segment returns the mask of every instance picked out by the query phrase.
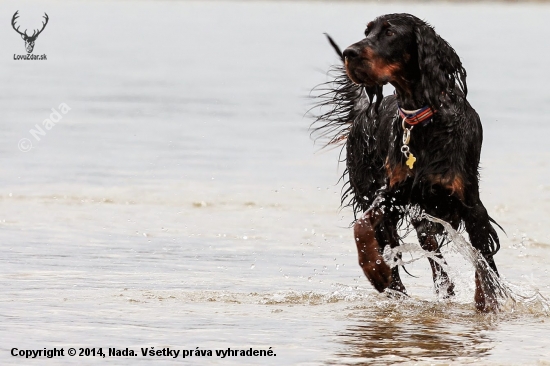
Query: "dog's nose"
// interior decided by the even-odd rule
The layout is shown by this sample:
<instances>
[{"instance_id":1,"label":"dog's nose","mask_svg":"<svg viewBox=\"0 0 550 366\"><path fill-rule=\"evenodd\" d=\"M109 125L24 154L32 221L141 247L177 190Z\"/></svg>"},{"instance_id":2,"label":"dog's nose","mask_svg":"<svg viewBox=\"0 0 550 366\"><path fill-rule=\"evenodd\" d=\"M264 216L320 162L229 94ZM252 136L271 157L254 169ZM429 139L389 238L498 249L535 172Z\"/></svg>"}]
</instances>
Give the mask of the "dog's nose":
<instances>
[{"instance_id":1,"label":"dog's nose","mask_svg":"<svg viewBox=\"0 0 550 366\"><path fill-rule=\"evenodd\" d=\"M343 55L346 59L351 60L355 58L359 57L359 53L356 48L352 47L348 47L345 51L344 49Z\"/></svg>"}]
</instances>

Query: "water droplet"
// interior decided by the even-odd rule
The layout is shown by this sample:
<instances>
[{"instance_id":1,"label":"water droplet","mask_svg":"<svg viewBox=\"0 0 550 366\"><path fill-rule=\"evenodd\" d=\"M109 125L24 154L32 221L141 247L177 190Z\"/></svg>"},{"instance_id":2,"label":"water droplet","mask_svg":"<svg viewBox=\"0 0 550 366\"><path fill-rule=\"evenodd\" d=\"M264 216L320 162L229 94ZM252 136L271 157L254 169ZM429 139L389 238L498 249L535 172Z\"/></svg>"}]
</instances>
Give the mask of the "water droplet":
<instances>
[{"instance_id":1,"label":"water droplet","mask_svg":"<svg viewBox=\"0 0 550 366\"><path fill-rule=\"evenodd\" d=\"M254 269L255 268L255 264L252 264L250 268L250 269Z\"/></svg>"},{"instance_id":2,"label":"water droplet","mask_svg":"<svg viewBox=\"0 0 550 366\"><path fill-rule=\"evenodd\" d=\"M381 264L381 262L378 258L378 260L376 260L376 264Z\"/></svg>"}]
</instances>

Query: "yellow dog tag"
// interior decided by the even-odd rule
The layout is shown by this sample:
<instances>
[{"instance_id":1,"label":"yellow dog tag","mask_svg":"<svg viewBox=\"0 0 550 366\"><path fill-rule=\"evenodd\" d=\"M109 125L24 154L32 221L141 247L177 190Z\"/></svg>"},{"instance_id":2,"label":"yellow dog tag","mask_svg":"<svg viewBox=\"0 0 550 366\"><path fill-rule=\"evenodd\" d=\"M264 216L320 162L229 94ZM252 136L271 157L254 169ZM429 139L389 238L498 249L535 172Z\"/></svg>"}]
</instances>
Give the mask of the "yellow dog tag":
<instances>
[{"instance_id":1,"label":"yellow dog tag","mask_svg":"<svg viewBox=\"0 0 550 366\"><path fill-rule=\"evenodd\" d=\"M409 156L406 162L406 165L411 169L413 169L413 166L416 160L417 160L412 153L409 153Z\"/></svg>"}]
</instances>

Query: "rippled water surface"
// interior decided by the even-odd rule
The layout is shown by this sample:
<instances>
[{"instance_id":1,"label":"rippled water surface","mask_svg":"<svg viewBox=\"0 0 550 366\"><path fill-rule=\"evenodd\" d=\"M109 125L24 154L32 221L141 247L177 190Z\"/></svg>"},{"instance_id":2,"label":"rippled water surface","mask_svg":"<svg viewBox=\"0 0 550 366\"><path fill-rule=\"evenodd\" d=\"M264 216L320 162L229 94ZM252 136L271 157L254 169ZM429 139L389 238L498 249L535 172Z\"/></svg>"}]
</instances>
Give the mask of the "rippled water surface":
<instances>
[{"instance_id":1,"label":"rippled water surface","mask_svg":"<svg viewBox=\"0 0 550 366\"><path fill-rule=\"evenodd\" d=\"M327 80L325 72L337 59L322 34L328 31L343 47L360 39L366 22L388 12L410 12L429 21L457 51L468 71L469 100L483 118L485 138L482 160L482 199L492 215L506 230L496 262L506 281L519 291L550 297L550 151L548 147L550 104L547 37L550 32L548 5L365 3L180 2L174 1L5 2L1 3L0 102L0 284L1 292L0 363L23 364L31 362L10 356L10 350L67 347L207 349L273 349L276 357L156 359L165 363L212 364L285 364L318 365L415 363L424 364L549 364L549 315L541 302L523 303L492 315L476 314L473 303L473 268L460 256L446 248L451 274L457 285L457 298L447 302L436 297L427 260L411 262L403 279L411 298L393 301L373 290L358 268L351 230L352 212L339 206L338 151L324 152L310 140L306 112L312 102L306 97L313 86ZM15 61L12 54L24 54L24 43L8 24L17 9L22 26L31 29L46 10L51 20L36 42L34 54L47 54L48 61ZM63 358L48 361L55 364L98 363L132 364L152 358ZM30 132L64 102L71 109L37 141ZM21 152L17 143L26 138L32 143L31 151Z\"/></svg>"}]
</instances>

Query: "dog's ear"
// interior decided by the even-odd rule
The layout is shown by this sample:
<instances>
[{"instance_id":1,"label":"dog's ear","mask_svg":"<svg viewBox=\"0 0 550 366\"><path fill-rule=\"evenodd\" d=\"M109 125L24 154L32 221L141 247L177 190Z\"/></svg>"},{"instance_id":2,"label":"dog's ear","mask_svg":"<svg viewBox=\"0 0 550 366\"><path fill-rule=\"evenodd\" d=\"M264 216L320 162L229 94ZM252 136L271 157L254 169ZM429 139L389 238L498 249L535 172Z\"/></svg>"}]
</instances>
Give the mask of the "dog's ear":
<instances>
[{"instance_id":1,"label":"dog's ear","mask_svg":"<svg viewBox=\"0 0 550 366\"><path fill-rule=\"evenodd\" d=\"M455 87L457 82L460 89L464 94L464 98L467 93L466 74L459 57L451 46L437 34L433 28L424 22L420 22L415 25L414 29L418 52L418 60L421 76L421 84L425 98L432 108L438 109L443 102L448 98L452 100L456 99Z\"/></svg>"}]
</instances>

